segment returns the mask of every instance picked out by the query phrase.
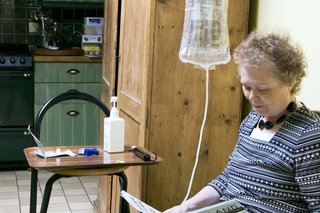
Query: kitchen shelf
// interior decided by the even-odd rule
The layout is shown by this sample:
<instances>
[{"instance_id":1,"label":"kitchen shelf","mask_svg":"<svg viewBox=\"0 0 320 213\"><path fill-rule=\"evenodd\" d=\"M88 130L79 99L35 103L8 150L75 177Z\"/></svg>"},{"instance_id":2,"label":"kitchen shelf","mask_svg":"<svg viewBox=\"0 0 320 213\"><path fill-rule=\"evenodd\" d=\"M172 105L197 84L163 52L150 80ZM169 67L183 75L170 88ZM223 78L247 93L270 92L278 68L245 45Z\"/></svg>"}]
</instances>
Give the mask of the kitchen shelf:
<instances>
[{"instance_id":1,"label":"kitchen shelf","mask_svg":"<svg viewBox=\"0 0 320 213\"><path fill-rule=\"evenodd\" d=\"M71 62L88 63L101 63L102 61L102 59L100 58L91 58L84 56L44 56L34 55L33 58L34 62Z\"/></svg>"}]
</instances>

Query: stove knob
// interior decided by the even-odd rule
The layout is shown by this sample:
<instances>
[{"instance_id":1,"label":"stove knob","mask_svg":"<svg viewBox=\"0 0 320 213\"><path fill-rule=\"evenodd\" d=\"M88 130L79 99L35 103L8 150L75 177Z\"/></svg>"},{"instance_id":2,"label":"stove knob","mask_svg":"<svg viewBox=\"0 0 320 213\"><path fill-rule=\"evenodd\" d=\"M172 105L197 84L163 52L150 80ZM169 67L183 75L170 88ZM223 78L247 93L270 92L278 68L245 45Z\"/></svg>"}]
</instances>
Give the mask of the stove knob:
<instances>
[{"instance_id":1,"label":"stove knob","mask_svg":"<svg viewBox=\"0 0 320 213\"><path fill-rule=\"evenodd\" d=\"M19 60L20 64L25 64L26 62L27 61L23 58L20 58Z\"/></svg>"},{"instance_id":2,"label":"stove knob","mask_svg":"<svg viewBox=\"0 0 320 213\"><path fill-rule=\"evenodd\" d=\"M0 58L0 64L5 64L6 61L5 58Z\"/></svg>"},{"instance_id":3,"label":"stove knob","mask_svg":"<svg viewBox=\"0 0 320 213\"><path fill-rule=\"evenodd\" d=\"M10 63L13 64L15 63L15 58L10 58Z\"/></svg>"}]
</instances>

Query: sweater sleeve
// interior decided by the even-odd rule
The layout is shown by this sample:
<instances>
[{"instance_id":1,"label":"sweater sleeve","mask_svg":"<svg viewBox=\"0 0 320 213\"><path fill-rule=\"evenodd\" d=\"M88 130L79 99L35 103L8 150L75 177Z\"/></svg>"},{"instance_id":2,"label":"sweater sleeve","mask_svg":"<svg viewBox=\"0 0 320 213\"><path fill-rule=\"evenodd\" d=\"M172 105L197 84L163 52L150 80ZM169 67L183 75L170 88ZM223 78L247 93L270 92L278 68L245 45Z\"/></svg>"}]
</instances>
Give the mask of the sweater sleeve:
<instances>
[{"instance_id":1,"label":"sweater sleeve","mask_svg":"<svg viewBox=\"0 0 320 213\"><path fill-rule=\"evenodd\" d=\"M227 166L218 177L217 177L209 183L208 182L208 186L210 186L216 189L220 196L223 196L224 192L226 189L228 182L229 177L228 174L228 166Z\"/></svg>"},{"instance_id":2,"label":"sweater sleeve","mask_svg":"<svg viewBox=\"0 0 320 213\"><path fill-rule=\"evenodd\" d=\"M307 128L304 132L299 143L299 149L296 150L295 161L295 178L300 190L300 195L303 200L308 203L311 212L320 212L320 123L315 123Z\"/></svg>"},{"instance_id":3,"label":"sweater sleeve","mask_svg":"<svg viewBox=\"0 0 320 213\"><path fill-rule=\"evenodd\" d=\"M209 183L208 182L208 186L210 186L216 189L220 196L224 196L223 195L227 187L229 180L229 169L230 159L232 155L232 153L229 157L229 162L225 168L218 177L217 177ZM254 125L254 121L252 121L253 113L251 112L241 123L239 129L239 135L240 133L240 132L247 128L252 128ZM237 148L239 142L237 142L233 152L235 152ZM248 124L249 126L249 127L247 126Z\"/></svg>"}]
</instances>

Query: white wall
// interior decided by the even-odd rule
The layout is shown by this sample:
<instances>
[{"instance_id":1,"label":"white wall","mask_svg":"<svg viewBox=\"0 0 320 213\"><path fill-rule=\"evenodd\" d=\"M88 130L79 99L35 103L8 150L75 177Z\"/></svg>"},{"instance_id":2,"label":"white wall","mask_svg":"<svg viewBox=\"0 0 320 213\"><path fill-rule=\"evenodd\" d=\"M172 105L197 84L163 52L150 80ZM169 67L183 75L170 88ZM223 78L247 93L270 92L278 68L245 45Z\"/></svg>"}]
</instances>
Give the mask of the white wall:
<instances>
[{"instance_id":1,"label":"white wall","mask_svg":"<svg viewBox=\"0 0 320 213\"><path fill-rule=\"evenodd\" d=\"M299 44L303 49L308 63L307 76L304 80L302 85L302 89L298 99L305 103L310 108L320 110L320 26L319 22L320 18L320 0L304 0L306 1L298 0L252 0L257 2L257 12L256 27L257 29L270 30L280 29L289 32L293 40Z\"/></svg>"}]
</instances>

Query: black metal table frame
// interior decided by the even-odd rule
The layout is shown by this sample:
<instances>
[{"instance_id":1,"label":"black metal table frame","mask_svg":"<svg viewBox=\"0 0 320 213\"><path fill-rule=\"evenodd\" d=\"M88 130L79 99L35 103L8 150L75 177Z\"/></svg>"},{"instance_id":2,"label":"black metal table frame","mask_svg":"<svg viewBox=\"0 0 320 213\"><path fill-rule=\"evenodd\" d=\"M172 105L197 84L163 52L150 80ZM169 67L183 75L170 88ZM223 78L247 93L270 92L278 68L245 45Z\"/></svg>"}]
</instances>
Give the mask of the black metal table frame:
<instances>
[{"instance_id":1,"label":"black metal table frame","mask_svg":"<svg viewBox=\"0 0 320 213\"><path fill-rule=\"evenodd\" d=\"M46 184L42 202L41 206L40 213L46 213L48 208L50 198L52 190L52 187L55 182L61 178L76 177L71 175L66 175L54 174L47 180ZM37 190L38 174L38 170L34 168L31 168L31 179L30 200L30 213L36 213L37 203ZM124 172L117 172L119 173L109 174L110 175L115 175L119 177L120 185L121 190L127 191L127 178ZM130 213L129 205L128 204L124 198L120 197L119 212L120 213Z\"/></svg>"}]
</instances>

